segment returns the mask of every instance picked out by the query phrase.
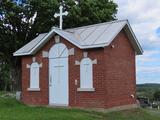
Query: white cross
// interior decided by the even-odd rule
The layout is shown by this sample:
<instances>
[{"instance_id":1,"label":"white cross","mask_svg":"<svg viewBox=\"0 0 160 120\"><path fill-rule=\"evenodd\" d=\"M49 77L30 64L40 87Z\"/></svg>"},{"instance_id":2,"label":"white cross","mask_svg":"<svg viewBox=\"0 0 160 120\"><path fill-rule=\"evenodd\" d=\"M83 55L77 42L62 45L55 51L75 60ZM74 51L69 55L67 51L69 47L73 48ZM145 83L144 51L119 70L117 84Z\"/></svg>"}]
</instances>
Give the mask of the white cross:
<instances>
[{"instance_id":1,"label":"white cross","mask_svg":"<svg viewBox=\"0 0 160 120\"><path fill-rule=\"evenodd\" d=\"M60 11L59 15L58 13L55 13L54 17L56 17L54 18L60 17L59 24L60 29L62 29L63 18L62 20L63 15L66 15L64 16L68 15L68 12L67 11L63 12L63 6L60 5L59 9Z\"/></svg>"}]
</instances>

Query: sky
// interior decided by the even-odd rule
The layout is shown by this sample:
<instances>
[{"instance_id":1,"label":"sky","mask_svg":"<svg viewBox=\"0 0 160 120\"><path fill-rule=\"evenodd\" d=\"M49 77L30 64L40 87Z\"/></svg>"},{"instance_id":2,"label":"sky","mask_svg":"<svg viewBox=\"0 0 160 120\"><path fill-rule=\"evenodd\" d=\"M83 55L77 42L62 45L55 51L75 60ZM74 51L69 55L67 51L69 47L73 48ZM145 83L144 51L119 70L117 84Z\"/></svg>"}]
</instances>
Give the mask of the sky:
<instances>
[{"instance_id":1,"label":"sky","mask_svg":"<svg viewBox=\"0 0 160 120\"><path fill-rule=\"evenodd\" d=\"M143 55L137 56L136 59L137 84L146 83L160 83L160 0L153 0L155 1L149 0L113 0L114 2L118 4L118 12L116 16L119 19L128 19L135 34L144 51Z\"/></svg>"},{"instance_id":2,"label":"sky","mask_svg":"<svg viewBox=\"0 0 160 120\"><path fill-rule=\"evenodd\" d=\"M135 34L144 51L143 55L137 56L136 58L136 62L137 84L146 83L160 83L160 0L113 0L114 2L118 4L118 12L116 16L119 20L126 19L128 19ZM14 0L17 1L22 1L20 0Z\"/></svg>"}]
</instances>

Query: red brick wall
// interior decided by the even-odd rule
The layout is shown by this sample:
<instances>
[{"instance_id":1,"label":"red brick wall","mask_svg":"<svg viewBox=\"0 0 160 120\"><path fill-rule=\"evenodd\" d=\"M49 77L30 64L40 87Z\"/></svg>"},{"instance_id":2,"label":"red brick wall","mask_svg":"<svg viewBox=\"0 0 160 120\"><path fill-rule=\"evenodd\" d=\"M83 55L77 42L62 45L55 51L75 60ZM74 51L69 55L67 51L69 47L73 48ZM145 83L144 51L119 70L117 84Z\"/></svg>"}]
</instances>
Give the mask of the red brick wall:
<instances>
[{"instance_id":1,"label":"red brick wall","mask_svg":"<svg viewBox=\"0 0 160 120\"><path fill-rule=\"evenodd\" d=\"M105 107L107 108L117 106L125 105L129 104L133 104L137 101L135 99L131 97L131 94L135 95L136 83L135 63L135 52L132 47L124 31L121 31L110 45L110 46L106 47L104 51L105 61L106 70L105 70L106 86L106 90ZM112 48L111 45L114 45L114 48Z\"/></svg>"},{"instance_id":2,"label":"red brick wall","mask_svg":"<svg viewBox=\"0 0 160 120\"><path fill-rule=\"evenodd\" d=\"M69 106L86 107L98 107L105 108L121 105L127 104L134 103L134 99L131 99L130 94L135 94L135 55L133 50L127 39L127 38L122 31L116 38L113 42L115 48L113 49L109 47L103 48L84 50L88 52L88 55L92 60L97 59L97 64L93 64L93 87L95 88L95 92L78 92L77 89L80 84L80 66L75 64L75 60L80 61L83 57L83 50L81 50L72 44L62 38L61 37L61 42L65 44L69 49L75 47L75 55L69 56ZM40 70L40 92L31 92L26 90L29 88L29 68L26 68L26 64L32 64L32 56L22 57L22 102L29 104L36 104L47 105L49 97L48 78L48 69L49 71L48 62L48 58L42 58L42 51L48 51L54 44L54 37L33 57L36 57L36 61L43 64ZM75 80L78 80L78 86L75 85Z\"/></svg>"},{"instance_id":3,"label":"red brick wall","mask_svg":"<svg viewBox=\"0 0 160 120\"><path fill-rule=\"evenodd\" d=\"M79 84L81 83L80 82L80 66L76 66L72 65L70 66L74 68L69 70L74 70L71 72L70 77L71 78L70 87L71 85L70 90L71 88L73 92L72 97L71 97L75 102L75 104L73 104L70 100L71 105L75 106L84 107L104 107L104 97L105 93L104 88L103 82L104 84L104 72L103 68L104 58L103 53L104 49L100 48L101 49L91 50L87 50L88 54L88 57L92 59L92 60L97 59L97 64L94 64L93 67L93 87L95 88L95 92L77 92L76 90L79 86L80 85L76 86L76 89L73 87L74 85L74 80L77 79ZM74 64L74 60L80 60L79 61L83 58L83 56L82 51L76 50L77 51L76 54L77 57L75 58L72 59L73 61L70 62L70 64ZM74 74L78 74L76 76L72 75ZM82 57L79 57L77 56L81 56ZM75 73L74 71L75 69ZM76 97L75 95L76 93Z\"/></svg>"},{"instance_id":4,"label":"red brick wall","mask_svg":"<svg viewBox=\"0 0 160 120\"><path fill-rule=\"evenodd\" d=\"M105 93L103 84L104 78L104 74L103 65L104 61L103 54L104 49L102 48L89 50L85 50L88 52L88 58L89 56L92 60L97 59L98 63L94 65L93 66L93 85L96 90L96 92L79 92L78 93L77 88L79 88L80 82L80 67L79 65L75 65L75 60L81 61L83 57L83 50L81 50L72 44L62 38L61 37L61 42L65 44L68 48L69 49L74 47L75 49L75 55L73 55L69 56L69 106L90 107L104 107L104 95ZM48 94L49 90L48 85L48 69L49 71L48 62L48 58L42 58L42 51L49 51L49 50L54 44L54 38L53 38L34 56L30 56L22 57L22 100L24 103L33 104L41 104L43 105L48 104L48 100L49 98ZM32 57L36 57L36 61L43 64L41 69L40 67L40 87L41 91L39 92L33 92L27 91L27 88L29 88L29 77L30 73L29 68L26 68L26 64L31 64L32 62ZM75 80L78 80L78 84L76 87L75 83Z\"/></svg>"}]
</instances>

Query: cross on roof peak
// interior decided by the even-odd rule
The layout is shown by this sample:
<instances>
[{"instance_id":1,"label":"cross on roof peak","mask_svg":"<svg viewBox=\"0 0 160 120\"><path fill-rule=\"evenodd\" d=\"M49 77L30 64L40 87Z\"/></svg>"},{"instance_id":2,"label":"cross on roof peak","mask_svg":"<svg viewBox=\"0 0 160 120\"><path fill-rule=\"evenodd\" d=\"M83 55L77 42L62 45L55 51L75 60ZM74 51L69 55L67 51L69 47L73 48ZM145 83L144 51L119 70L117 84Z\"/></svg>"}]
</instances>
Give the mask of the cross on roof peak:
<instances>
[{"instance_id":1,"label":"cross on roof peak","mask_svg":"<svg viewBox=\"0 0 160 120\"><path fill-rule=\"evenodd\" d=\"M68 13L67 11L63 12L63 6L61 4L59 8L60 12L61 13L55 13L54 16L55 18L60 17L59 20L59 28L62 29L63 18L64 14L65 16L69 14Z\"/></svg>"}]
</instances>

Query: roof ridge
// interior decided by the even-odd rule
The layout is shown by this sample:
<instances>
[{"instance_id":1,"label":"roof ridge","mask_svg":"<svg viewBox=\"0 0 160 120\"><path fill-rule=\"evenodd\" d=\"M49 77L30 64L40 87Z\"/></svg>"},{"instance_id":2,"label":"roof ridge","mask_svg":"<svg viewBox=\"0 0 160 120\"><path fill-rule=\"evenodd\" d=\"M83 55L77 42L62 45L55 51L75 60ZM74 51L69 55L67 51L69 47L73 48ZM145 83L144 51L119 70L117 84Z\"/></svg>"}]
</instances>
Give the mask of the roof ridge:
<instances>
[{"instance_id":1,"label":"roof ridge","mask_svg":"<svg viewBox=\"0 0 160 120\"><path fill-rule=\"evenodd\" d=\"M56 29L67 32L71 32L66 30L68 30L79 29L84 27L88 27L87 28L96 26L106 24L106 23L109 24L115 23L119 22L128 21L127 19L122 19L124 20L117 20L106 22L100 23L89 25L77 27L64 29L61 29L57 27L52 27L52 29ZM45 33L40 33L38 36L42 34L47 34L49 32L43 32Z\"/></svg>"},{"instance_id":2,"label":"roof ridge","mask_svg":"<svg viewBox=\"0 0 160 120\"><path fill-rule=\"evenodd\" d=\"M40 34L34 39L30 42L12 54L15 56L34 55L37 51L41 49L41 47L47 43L55 34L57 34L65 39L69 42L76 46L80 49L87 49L103 47L107 46L112 42L119 32L123 29L125 30L130 40L137 55L139 55L143 53L142 49L135 36L132 30L128 21L129 20L117 20L113 21L101 23L85 26L63 30L56 27L52 27L52 28L49 32ZM94 28L96 29L93 35L92 33L87 40L83 40L88 34L94 30ZM87 32L86 32L81 35L78 33L84 30L87 30Z\"/></svg>"},{"instance_id":3,"label":"roof ridge","mask_svg":"<svg viewBox=\"0 0 160 120\"><path fill-rule=\"evenodd\" d=\"M86 27L87 28L101 25L108 23L107 24L117 23L118 22L129 21L126 19L122 20L117 20L106 22L100 23L89 25L77 27L73 28L68 28L63 30L68 32L70 32L66 30L71 30L78 29Z\"/></svg>"}]
</instances>

